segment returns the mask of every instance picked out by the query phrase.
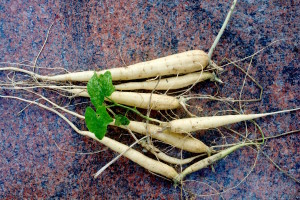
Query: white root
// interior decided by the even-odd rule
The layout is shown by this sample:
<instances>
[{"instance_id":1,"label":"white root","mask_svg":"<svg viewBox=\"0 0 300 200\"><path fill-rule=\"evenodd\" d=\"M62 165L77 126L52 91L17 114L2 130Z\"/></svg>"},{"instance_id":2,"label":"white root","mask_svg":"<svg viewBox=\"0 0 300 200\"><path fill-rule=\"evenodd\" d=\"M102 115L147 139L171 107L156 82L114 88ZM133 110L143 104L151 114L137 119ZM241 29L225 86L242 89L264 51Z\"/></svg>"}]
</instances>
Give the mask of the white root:
<instances>
[{"instance_id":1,"label":"white root","mask_svg":"<svg viewBox=\"0 0 300 200\"><path fill-rule=\"evenodd\" d=\"M168 178L175 178L178 174L175 170L175 169L161 162L150 158L135 150L131 148L127 151L128 147L128 146L107 137L105 137L101 140L98 140L94 135L94 134L89 132L90 136L88 137L91 137L96 140L108 147L114 151L121 153L125 151L124 156L148 170L161 175Z\"/></svg>"},{"instance_id":2,"label":"white root","mask_svg":"<svg viewBox=\"0 0 300 200\"><path fill-rule=\"evenodd\" d=\"M131 82L115 85L116 90L137 90L141 89L148 90L165 90L178 89L186 87L206 80L210 80L214 81L216 77L213 73L207 72L196 72L198 73L193 73L176 77L164 78L164 79L148 81L138 82Z\"/></svg>"},{"instance_id":3,"label":"white root","mask_svg":"<svg viewBox=\"0 0 300 200\"><path fill-rule=\"evenodd\" d=\"M234 146L224 150L214 155L210 156L195 163L188 167L177 176L174 180L174 182L178 183L182 181L186 175L197 171L209 166L210 165L223 158L240 148L244 146L251 145L255 145L252 143L241 143L243 144L238 144Z\"/></svg>"},{"instance_id":4,"label":"white root","mask_svg":"<svg viewBox=\"0 0 300 200\"><path fill-rule=\"evenodd\" d=\"M162 110L175 109L181 106L181 102L175 97L162 94L141 93L133 92L127 92L115 91L109 98L115 102L121 104L129 106L134 107L145 109L151 108L153 110ZM46 88L63 91L70 93L74 97L78 96L83 97L90 97L85 86L66 86L44 85L36 85L38 86L26 87L21 87L15 86L7 89L15 89L15 90L19 89L42 88ZM104 99L107 100L109 99Z\"/></svg>"},{"instance_id":5,"label":"white root","mask_svg":"<svg viewBox=\"0 0 300 200\"><path fill-rule=\"evenodd\" d=\"M156 59L149 61L139 63L125 67L109 69L96 72L98 75L110 71L112 75L112 80L131 80L148 78L167 75L186 74L192 72L203 70L208 64L208 55L204 51L200 50L192 50L172 55ZM83 82L87 82L93 75L95 71L90 71L76 72L65 74L51 76L47 76L39 75L29 71L12 67L8 67L4 68L0 68L0 70L6 70L17 71L25 73L33 76L37 79L45 81L58 81L62 82L66 81Z\"/></svg>"},{"instance_id":6,"label":"white root","mask_svg":"<svg viewBox=\"0 0 300 200\"><path fill-rule=\"evenodd\" d=\"M105 137L101 140L100 140L92 133L88 131L83 131L79 129L67 118L59 112L56 110L48 107L40 103L13 96L8 96L0 95L0 97L5 98L17 99L18 100L37 105L41 107L58 115L70 125L74 131L81 135L86 136L98 141L99 142L108 147L114 151L119 153L123 153L124 156L143 167L146 169L155 173L171 179L174 179L178 174L175 169L159 161L152 159L133 149L119 142L107 137Z\"/></svg>"},{"instance_id":7,"label":"white root","mask_svg":"<svg viewBox=\"0 0 300 200\"><path fill-rule=\"evenodd\" d=\"M112 94L109 98L116 102L117 103L129 106L141 108L146 109L148 110L149 104L151 109L156 110L160 110L175 109L179 107L180 103L178 99L174 97L165 95L147 93L125 92L116 91L112 93ZM66 91L76 96L87 97L89 97L89 95L85 89L64 89L64 91ZM151 100L150 102L150 98L151 96Z\"/></svg>"},{"instance_id":8,"label":"white root","mask_svg":"<svg viewBox=\"0 0 300 200\"><path fill-rule=\"evenodd\" d=\"M148 135L155 139L157 139L165 143L190 152L197 153L203 153L210 154L210 148L200 141L194 138L188 136L184 136L181 134L167 132L169 131L160 132L160 127L155 125L143 123L143 122L130 121L130 126L122 126L120 127L128 130L136 132L143 135ZM185 159L183 160L174 158L162 153L158 153L157 149L151 153L156 153L157 157L162 160L168 162L172 164L185 164L192 161L192 158ZM60 109L65 112L77 117L81 119L85 119L84 116L60 106L41 95L34 92L33 93L46 101L52 105L56 108ZM115 122L113 122L108 125L115 126ZM17 89L23 89L18 87L17 87ZM29 92L26 88L25 90Z\"/></svg>"},{"instance_id":9,"label":"white root","mask_svg":"<svg viewBox=\"0 0 300 200\"><path fill-rule=\"evenodd\" d=\"M288 112L295 111L299 110L300 108L295 108L297 109L286 110L268 113L256 114L231 115L219 116L204 117L188 118L174 120L166 123L162 124L163 128L166 128L172 132L179 133L187 133L200 130L204 130L214 128L220 127L222 126L240 122L243 121L250 120L275 114Z\"/></svg>"},{"instance_id":10,"label":"white root","mask_svg":"<svg viewBox=\"0 0 300 200\"><path fill-rule=\"evenodd\" d=\"M160 150L153 146L148 144L143 141L142 142L143 138L148 137L146 134L146 136L139 140L135 137L134 137L137 141L130 146L131 147L137 143L141 144L142 146L148 150L153 154L160 160L164 161L171 164L179 165L183 165L191 162L195 159L205 154L200 155L184 159L180 159L173 157L170 156L160 151ZM52 105L56 108L60 109L65 112L77 117L81 119L85 119L85 116L84 116L60 106L41 95L34 92L32 92L51 104ZM102 168L93 176L97 177L101 172L107 168L110 164L109 163ZM132 130L129 129L128 126L121 126L121 127L126 129L132 133ZM169 137L166 136L165 139L167 144L171 144L168 142L169 138ZM113 123L110 123L111 126L115 126L115 121L111 122ZM115 159L122 156L125 152L122 152L124 153L118 155ZM138 126L140 124L135 123L135 127L136 125ZM194 144L187 143L187 145L192 145ZM110 163L111 163L115 162L114 161L113 159ZM160 134L164 135L164 132ZM180 133L179 135L182 137ZM197 146L195 142L195 146Z\"/></svg>"},{"instance_id":11,"label":"white root","mask_svg":"<svg viewBox=\"0 0 300 200\"><path fill-rule=\"evenodd\" d=\"M141 122L134 121L130 121L129 125L125 126L134 132L145 135L149 135L151 137L164 142L168 144L183 150L195 153L205 153L210 154L211 151L209 147L199 140L195 138L192 138L189 136L184 135L168 131L169 130L162 131L161 132L160 127L152 124L148 124Z\"/></svg>"},{"instance_id":12,"label":"white root","mask_svg":"<svg viewBox=\"0 0 300 200\"><path fill-rule=\"evenodd\" d=\"M182 165L187 164L191 162L197 158L198 158L205 155L206 154L201 154L196 156L184 159L177 159L179 158L172 157L162 152L157 148L153 146L148 144L144 141L143 140L140 144L146 149L149 151L159 159L168 163L176 165Z\"/></svg>"},{"instance_id":13,"label":"white root","mask_svg":"<svg viewBox=\"0 0 300 200\"><path fill-rule=\"evenodd\" d=\"M111 69L99 71L97 73L98 75L110 71L112 75L112 80L131 80L147 78L159 76L169 75L176 74L184 74L197 71L202 70L208 65L208 55L204 51L200 50L193 50L164 57L149 61L139 63L125 67ZM36 77L43 80L54 81L70 81L87 82L93 75L95 71L86 71L82 72L76 72L72 73L53 76L44 76Z\"/></svg>"}]
</instances>

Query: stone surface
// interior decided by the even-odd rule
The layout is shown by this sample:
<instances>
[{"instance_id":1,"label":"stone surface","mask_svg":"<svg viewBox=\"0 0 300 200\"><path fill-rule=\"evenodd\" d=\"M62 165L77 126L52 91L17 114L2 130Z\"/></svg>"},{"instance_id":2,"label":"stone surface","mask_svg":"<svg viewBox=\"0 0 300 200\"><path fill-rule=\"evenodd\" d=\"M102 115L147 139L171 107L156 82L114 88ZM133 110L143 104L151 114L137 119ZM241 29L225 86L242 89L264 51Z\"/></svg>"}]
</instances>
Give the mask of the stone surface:
<instances>
[{"instance_id":1,"label":"stone surface","mask_svg":"<svg viewBox=\"0 0 300 200\"><path fill-rule=\"evenodd\" d=\"M0 62L10 62L27 64L34 61L44 42L49 26L54 22L47 42L37 61L37 66L44 67L37 71L42 74L58 72L62 68L69 71L94 70L118 67L192 49L201 49L207 52L222 24L231 3L227 1L164 1L160 0L138 1L38 1L17 1L1 0L0 5ZM171 182L155 176L127 159L123 157L106 170L100 178L94 179L91 175L117 155L93 141L77 135L64 121L55 115L35 106L29 106L22 113L17 113L28 105L16 100L0 98L0 110L1 114L0 127L0 199L31 198L54 198L153 199L178 199L188 194L173 186ZM262 101L245 103L244 113L266 112L299 107L299 34L300 30L299 1L239 1L231 20L214 53L213 59L219 63L225 57L234 60L242 59L265 47L275 40L281 40L256 56L248 73L261 84L264 89ZM186 183L185 189L197 194L199 199L289 199L299 197L299 185L274 167L262 153L258 155L256 166L246 180L239 184L247 174L255 162L256 152L248 148L243 148L214 165L216 173L207 168L186 178L191 181ZM299 180L300 176L299 133L266 141L263 151L283 169ZM299 111L256 120L267 137L288 131L299 129ZM225 72L220 76L225 83L219 87L220 96L238 98L244 75L231 65L227 65ZM200 100L191 101L193 113L197 111L197 104L206 109L196 114L205 116L228 107L223 103L204 102ZM258 88L247 78L243 99L257 98L259 92ZM212 83L203 83L196 86L191 92L195 93L217 93L217 87ZM213 141L222 142L221 136L215 131L209 131L208 138L202 131L199 137L209 144L214 145ZM128 143L133 141L125 138L127 133L116 128L111 128L109 133L111 137L118 139L120 134ZM1 95L12 95L34 99L34 95L27 95L19 91L1 90ZM98 154L84 155L64 152L57 148L56 144L65 150L75 152L92 152L106 150ZM72 121L81 128L84 128L83 122L69 116ZM245 131L242 124L231 126L240 131ZM0 72L0 81L6 80L7 73ZM247 60L240 65L246 70L250 60ZM217 191L224 193L208 197L204 196ZM82 113L84 106L80 108L69 108ZM59 98L60 103L68 103L67 99ZM87 100L71 100L71 104ZM48 93L48 97L54 97L55 93Z\"/></svg>"}]
</instances>

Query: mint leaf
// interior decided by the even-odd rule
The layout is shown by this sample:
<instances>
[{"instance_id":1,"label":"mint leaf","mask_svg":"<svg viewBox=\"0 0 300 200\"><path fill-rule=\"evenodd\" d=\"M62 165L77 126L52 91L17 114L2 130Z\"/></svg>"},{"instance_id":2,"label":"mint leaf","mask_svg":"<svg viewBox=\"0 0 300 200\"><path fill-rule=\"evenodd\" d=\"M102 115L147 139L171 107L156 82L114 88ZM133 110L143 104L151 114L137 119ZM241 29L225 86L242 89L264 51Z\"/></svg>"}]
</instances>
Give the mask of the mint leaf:
<instances>
[{"instance_id":1,"label":"mint leaf","mask_svg":"<svg viewBox=\"0 0 300 200\"><path fill-rule=\"evenodd\" d=\"M125 125L125 126L129 124L130 123L129 119L125 116L118 114L114 116L115 118L115 124L116 126Z\"/></svg>"},{"instance_id":2,"label":"mint leaf","mask_svg":"<svg viewBox=\"0 0 300 200\"><path fill-rule=\"evenodd\" d=\"M102 106L105 97L109 97L115 90L114 85L113 87L111 73L108 71L103 74L102 74L98 77L96 73L95 73L89 81L87 85L88 94L89 94L92 104L97 108L101 106Z\"/></svg>"},{"instance_id":3,"label":"mint leaf","mask_svg":"<svg viewBox=\"0 0 300 200\"><path fill-rule=\"evenodd\" d=\"M107 127L110 122L113 122L113 120L109 115L106 110L105 106L100 106L101 107L98 107L96 113L91 107L87 107L86 109L85 116L86 125L89 131L95 134L96 137L101 140L105 135L107 130Z\"/></svg>"}]
</instances>

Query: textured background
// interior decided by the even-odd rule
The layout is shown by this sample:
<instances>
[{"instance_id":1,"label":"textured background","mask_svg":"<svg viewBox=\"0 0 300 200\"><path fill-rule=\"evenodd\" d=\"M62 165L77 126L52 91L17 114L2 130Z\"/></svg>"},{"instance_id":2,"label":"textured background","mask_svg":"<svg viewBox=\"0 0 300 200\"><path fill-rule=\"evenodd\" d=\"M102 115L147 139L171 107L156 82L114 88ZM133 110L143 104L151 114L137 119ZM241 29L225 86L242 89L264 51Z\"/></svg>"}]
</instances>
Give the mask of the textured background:
<instances>
[{"instance_id":1,"label":"textured background","mask_svg":"<svg viewBox=\"0 0 300 200\"><path fill-rule=\"evenodd\" d=\"M56 19L47 43L37 62L38 66L48 68L61 67L70 71L93 70L124 66L122 58L127 65L192 49L201 49L207 52L222 24L231 3L227 1L162 1L158 0L140 1L39 1L15 1L1 0L0 5L0 62L33 62L43 43L50 24ZM149 199L180 199L182 190L173 187L172 183L155 176L125 158L121 158L96 180L91 175L117 155L108 149L100 154L84 155L68 153L58 150L53 141L67 151L90 152L107 149L86 138L76 135L64 121L53 114L35 106L31 106L18 115L19 111L27 105L18 101L0 98L1 119L0 124L0 198L82 198ZM264 112L299 107L299 1L249 1L239 1L230 22L215 51L213 59L219 63L224 57L234 60L243 58L264 47L274 40L285 39L262 52L254 59L250 74L265 88L262 102L245 104L245 113ZM254 170L246 180L237 187L220 195L198 198L217 199L245 198L250 199L294 199L299 193L299 185L275 168L264 156L260 155ZM257 154L249 148L243 148L215 165L216 173L212 173L211 169L206 169L189 176L187 180L195 180L200 182L188 182L186 188L199 195L205 195L216 191L223 191L238 184L249 171ZM268 141L263 150L285 170L296 178L300 178L300 135L296 134ZM299 129L299 111L257 120L267 136ZM220 78L227 83L220 86L220 95L226 97L237 97L243 79L242 73L228 65L226 72ZM223 104L211 103L205 104L199 100L191 102L195 113L197 104L204 105L205 111L198 115L212 114L217 110L224 108ZM216 92L218 88L212 83L203 83L196 86L191 92ZM243 98L257 97L258 89L248 80ZM211 130L211 137L205 137L202 132L199 137L209 144L213 144L213 135L221 136ZM110 129L111 136L117 139L119 134L127 134L117 129ZM20 92L4 91L0 93L21 96ZM84 128L83 122L71 118L79 127ZM52 71L40 69L39 73L44 74ZM0 73L0 79L5 80L6 74ZM82 108L69 108L82 113ZM242 124L232 127L243 129ZM246 69L247 61L240 65ZM82 100L72 100L73 104ZM202 90L210 85L211 89Z\"/></svg>"}]
</instances>

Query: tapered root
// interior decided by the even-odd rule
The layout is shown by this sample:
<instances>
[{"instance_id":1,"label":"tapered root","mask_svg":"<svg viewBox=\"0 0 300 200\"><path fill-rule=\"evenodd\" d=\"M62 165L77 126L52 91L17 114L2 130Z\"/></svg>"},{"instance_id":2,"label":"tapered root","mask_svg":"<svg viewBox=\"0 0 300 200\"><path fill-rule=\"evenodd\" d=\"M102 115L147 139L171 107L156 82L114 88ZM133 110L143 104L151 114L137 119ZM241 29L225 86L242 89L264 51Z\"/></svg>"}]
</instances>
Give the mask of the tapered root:
<instances>
[{"instance_id":1,"label":"tapered root","mask_svg":"<svg viewBox=\"0 0 300 200\"><path fill-rule=\"evenodd\" d=\"M99 142L108 147L114 151L120 153L124 153L123 155L134 162L138 164L146 169L155 173L171 179L174 179L178 174L175 169L159 161L152 159L133 149L119 142L107 137L105 137L101 140L98 139L95 135L95 134L88 131L83 131L79 129L67 118L62 114L56 110L40 103L33 101L27 100L22 98L10 96L6 96L0 95L0 97L4 98L8 98L15 99L36 105L56 114L59 116L69 124L72 128L75 131L79 134L93 139Z\"/></svg>"},{"instance_id":2,"label":"tapered root","mask_svg":"<svg viewBox=\"0 0 300 200\"><path fill-rule=\"evenodd\" d=\"M126 127L133 131L144 135L148 135L151 137L164 142L180 149L191 152L196 153L205 153L210 154L211 151L209 147L199 140L195 138L191 138L190 136L187 136L180 134L168 131L160 131L160 127L152 124L147 124L142 122L132 121L131 121L129 125Z\"/></svg>"},{"instance_id":3,"label":"tapered root","mask_svg":"<svg viewBox=\"0 0 300 200\"><path fill-rule=\"evenodd\" d=\"M244 146L251 145L253 144L251 143L242 143L244 144L239 144L224 150L212 156L210 156L204 159L199 161L188 167L177 176L174 180L175 183L180 183L185 177L185 176L189 174L197 171L209 166L210 165L223 158L240 148Z\"/></svg>"},{"instance_id":4,"label":"tapered root","mask_svg":"<svg viewBox=\"0 0 300 200\"><path fill-rule=\"evenodd\" d=\"M113 81L120 80L132 80L148 78L167 75L186 74L192 72L203 70L208 64L208 55L204 51L200 50L193 50L168 56L145 62L139 63L125 67L109 69L96 72L98 75L103 74L107 71L111 72ZM54 81L66 81L87 82L93 75L95 71L85 71L83 72L76 72L72 73L53 76L40 76L41 80Z\"/></svg>"},{"instance_id":5,"label":"tapered root","mask_svg":"<svg viewBox=\"0 0 300 200\"><path fill-rule=\"evenodd\" d=\"M182 88L207 80L212 80L212 81L216 80L216 76L212 73L208 72L196 72L198 73L193 73L181 76L176 77L166 78L160 80L156 80L140 82L132 82L124 83L117 85L114 87L118 90L141 90L139 89L148 90L167 90L178 89Z\"/></svg>"},{"instance_id":6,"label":"tapered root","mask_svg":"<svg viewBox=\"0 0 300 200\"><path fill-rule=\"evenodd\" d=\"M154 110L160 110L175 109L179 107L180 105L179 100L176 98L171 96L155 94L147 93L124 92L122 92L116 91L112 93L112 94L109 98L117 103L129 106L141 108L146 109L150 108ZM74 95L74 96L89 97L89 95L85 89L67 89L64 91L66 91Z\"/></svg>"},{"instance_id":7,"label":"tapered root","mask_svg":"<svg viewBox=\"0 0 300 200\"><path fill-rule=\"evenodd\" d=\"M297 109L293 109L280 111L270 113L254 114L231 115L219 116L204 117L190 118L180 119L171 121L163 124L162 127L166 128L172 132L181 133L187 133L200 130L204 130L208 129L215 128L231 124L243 121L250 120L258 118L276 114L288 112L295 111L299 110L300 108L295 108Z\"/></svg>"},{"instance_id":8,"label":"tapered root","mask_svg":"<svg viewBox=\"0 0 300 200\"><path fill-rule=\"evenodd\" d=\"M175 170L175 169L159 161L154 160L131 148L128 151L128 146L116 141L111 139L107 137L105 137L101 140L99 140L95 137L92 138L95 139L101 143L108 147L114 151L121 153L125 151L124 156L148 170L155 173L171 179L174 179L178 174Z\"/></svg>"}]
</instances>

